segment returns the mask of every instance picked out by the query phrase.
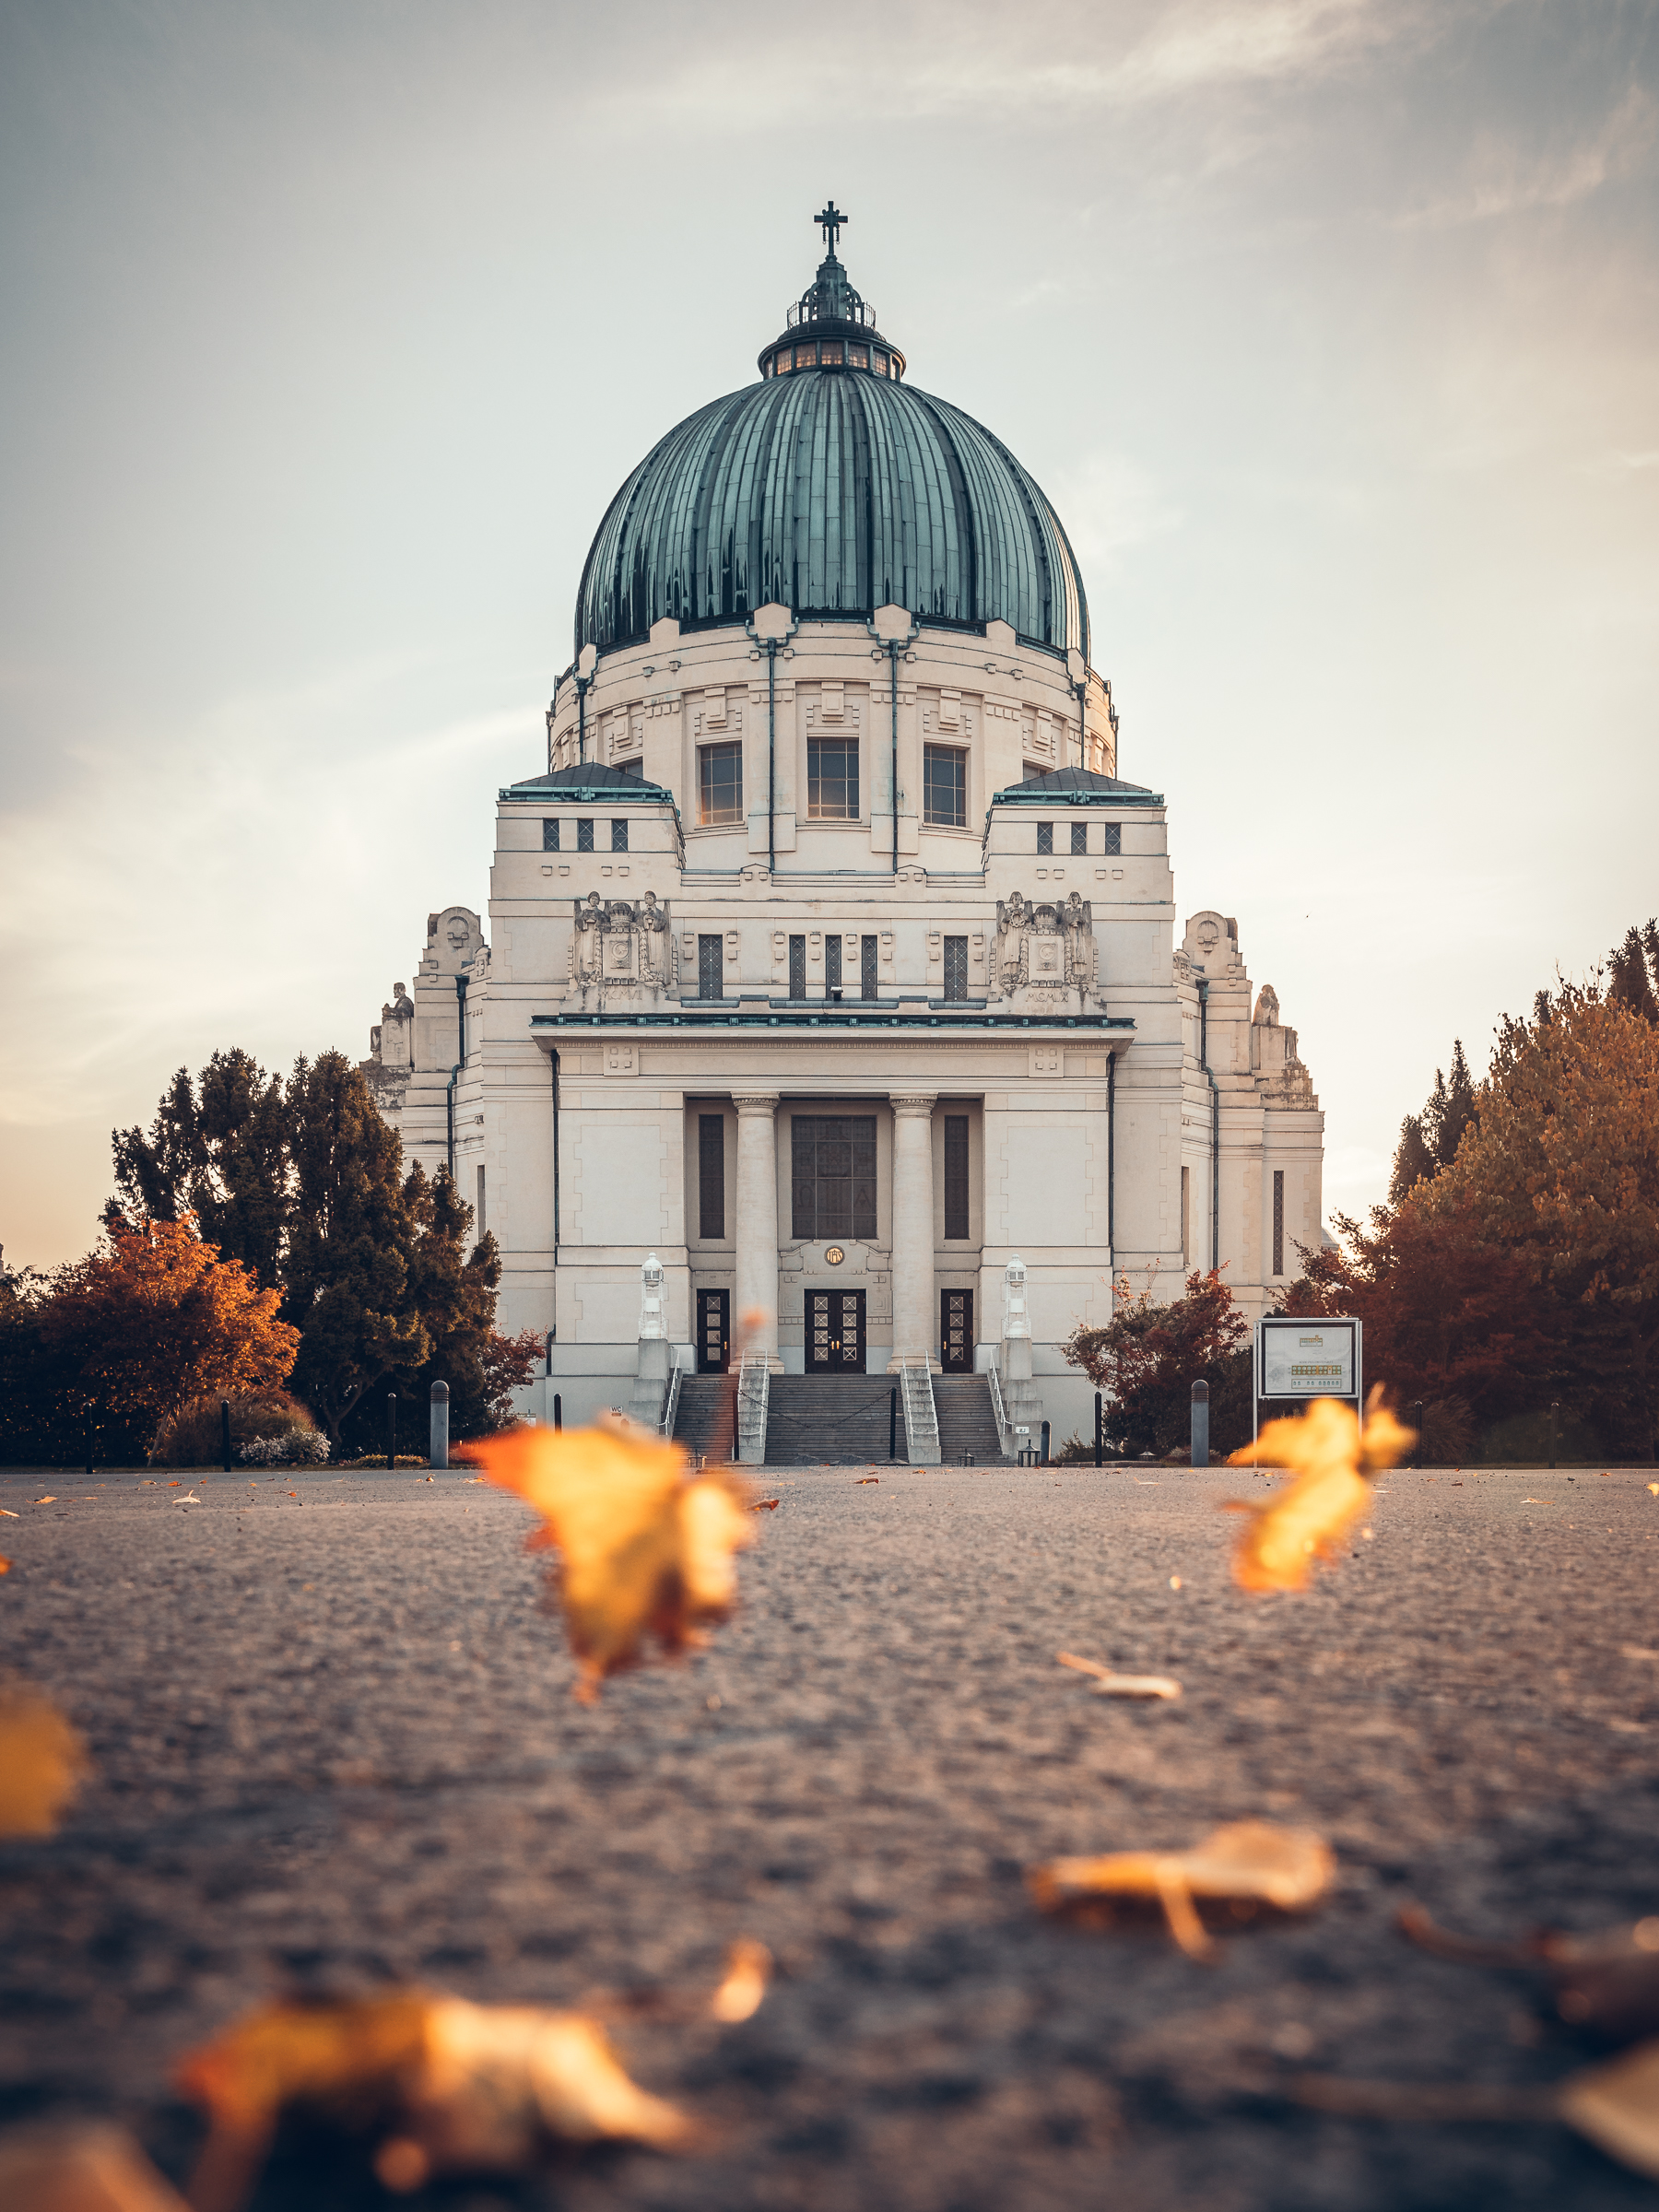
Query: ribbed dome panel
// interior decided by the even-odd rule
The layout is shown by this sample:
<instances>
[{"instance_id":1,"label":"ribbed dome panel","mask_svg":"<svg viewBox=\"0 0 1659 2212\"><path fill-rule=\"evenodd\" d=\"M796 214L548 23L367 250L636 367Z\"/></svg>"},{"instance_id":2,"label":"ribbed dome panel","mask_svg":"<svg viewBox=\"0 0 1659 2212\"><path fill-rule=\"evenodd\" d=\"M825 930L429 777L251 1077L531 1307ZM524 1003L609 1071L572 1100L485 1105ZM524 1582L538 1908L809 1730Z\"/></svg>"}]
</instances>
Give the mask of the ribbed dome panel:
<instances>
[{"instance_id":1,"label":"ribbed dome panel","mask_svg":"<svg viewBox=\"0 0 1659 2212\"><path fill-rule=\"evenodd\" d=\"M1087 606L1074 559L1059 521L1040 488L998 439L961 411L907 384L855 371L811 369L774 377L712 403L669 431L630 477L614 500L591 547L579 596L576 645L605 649L642 638L654 621L672 616L688 627L739 621L765 603L786 604L802 618L865 616L895 603L932 623L975 626L1001 618L1031 644L1088 653Z\"/></svg>"}]
</instances>

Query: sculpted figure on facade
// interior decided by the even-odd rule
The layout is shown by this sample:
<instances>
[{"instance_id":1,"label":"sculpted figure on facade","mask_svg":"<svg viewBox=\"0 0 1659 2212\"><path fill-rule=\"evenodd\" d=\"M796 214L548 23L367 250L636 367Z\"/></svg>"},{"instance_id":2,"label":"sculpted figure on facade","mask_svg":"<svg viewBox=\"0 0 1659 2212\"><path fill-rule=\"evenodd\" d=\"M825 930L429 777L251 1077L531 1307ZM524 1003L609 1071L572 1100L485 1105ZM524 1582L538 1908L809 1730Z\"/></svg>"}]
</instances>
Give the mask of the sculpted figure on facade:
<instances>
[{"instance_id":1,"label":"sculpted figure on facade","mask_svg":"<svg viewBox=\"0 0 1659 2212\"><path fill-rule=\"evenodd\" d=\"M596 892L575 901L570 966L571 979L585 1012L625 1011L660 1005L669 982L670 946L668 913L653 893L647 890L638 906L627 900L601 900Z\"/></svg>"},{"instance_id":2,"label":"sculpted figure on facade","mask_svg":"<svg viewBox=\"0 0 1659 2212\"><path fill-rule=\"evenodd\" d=\"M1095 989L1097 958L1090 903L1074 892L1064 903L1028 901L1016 890L1007 900L997 901L997 928L992 952L992 987L994 994L1009 999L1014 1012L1082 1013Z\"/></svg>"}]
</instances>

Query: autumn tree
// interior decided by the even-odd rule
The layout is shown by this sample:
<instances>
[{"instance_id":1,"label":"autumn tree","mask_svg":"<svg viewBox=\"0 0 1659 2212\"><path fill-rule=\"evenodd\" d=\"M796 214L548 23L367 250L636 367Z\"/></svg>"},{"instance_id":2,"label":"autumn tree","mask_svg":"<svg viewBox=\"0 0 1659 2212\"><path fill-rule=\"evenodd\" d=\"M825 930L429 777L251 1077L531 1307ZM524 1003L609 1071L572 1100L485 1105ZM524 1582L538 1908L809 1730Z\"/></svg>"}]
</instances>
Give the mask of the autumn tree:
<instances>
[{"instance_id":1,"label":"autumn tree","mask_svg":"<svg viewBox=\"0 0 1659 2212\"><path fill-rule=\"evenodd\" d=\"M226 1258L245 1261L267 1288L278 1283L291 1203L288 1112L281 1082L244 1051L217 1052L194 1084L187 1069L176 1071L147 1133L136 1127L112 1132L116 1193L105 1216L172 1221L194 1212L203 1236Z\"/></svg>"},{"instance_id":2,"label":"autumn tree","mask_svg":"<svg viewBox=\"0 0 1659 2212\"><path fill-rule=\"evenodd\" d=\"M1218 1270L1190 1274L1182 1299L1163 1304L1154 1299L1149 1281L1137 1291L1125 1276L1116 1285L1112 1319L1101 1327L1078 1327L1060 1347L1067 1361L1083 1369L1108 1397L1102 1418L1103 1433L1116 1448L1129 1453L1164 1454L1188 1440L1192 1383L1206 1379L1214 1394L1233 1382L1233 1368L1251 1328ZM1245 1394L1249 1388L1246 1351Z\"/></svg>"},{"instance_id":3,"label":"autumn tree","mask_svg":"<svg viewBox=\"0 0 1659 2212\"><path fill-rule=\"evenodd\" d=\"M1606 995L1609 1002L1624 1006L1650 1023L1659 1028L1659 921L1651 918L1641 928L1632 925L1619 946L1609 954Z\"/></svg>"},{"instance_id":4,"label":"autumn tree","mask_svg":"<svg viewBox=\"0 0 1659 2212\"><path fill-rule=\"evenodd\" d=\"M33 1424L51 1458L88 1453L106 1461L143 1456L160 1424L192 1397L229 1394L280 1384L294 1366L300 1334L279 1318L280 1293L262 1287L242 1263L222 1261L188 1214L180 1221L112 1222L101 1248L29 1287L12 1323L27 1320L34 1367L30 1397Z\"/></svg>"}]
</instances>

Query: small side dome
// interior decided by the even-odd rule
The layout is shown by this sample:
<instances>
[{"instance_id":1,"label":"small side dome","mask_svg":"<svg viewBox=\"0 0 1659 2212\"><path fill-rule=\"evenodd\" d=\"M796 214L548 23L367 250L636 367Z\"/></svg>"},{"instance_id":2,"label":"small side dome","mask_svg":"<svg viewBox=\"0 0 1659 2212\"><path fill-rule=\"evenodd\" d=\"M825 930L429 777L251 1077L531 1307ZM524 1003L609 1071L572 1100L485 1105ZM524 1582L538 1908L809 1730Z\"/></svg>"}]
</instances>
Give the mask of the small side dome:
<instances>
[{"instance_id":1,"label":"small side dome","mask_svg":"<svg viewBox=\"0 0 1659 2212\"><path fill-rule=\"evenodd\" d=\"M789 606L801 619L865 618L885 604L904 606L926 623L982 631L990 620L1006 621L1028 647L1089 656L1088 604L1065 528L1039 486L1003 443L973 418L904 382L905 356L884 336L833 251L843 217L831 202L819 218L830 249L781 336L760 353L761 381L707 406L670 430L631 474L613 500L590 549L578 598L575 646L601 651L644 641L654 622L672 617L685 629L736 624L769 602Z\"/></svg>"}]
</instances>

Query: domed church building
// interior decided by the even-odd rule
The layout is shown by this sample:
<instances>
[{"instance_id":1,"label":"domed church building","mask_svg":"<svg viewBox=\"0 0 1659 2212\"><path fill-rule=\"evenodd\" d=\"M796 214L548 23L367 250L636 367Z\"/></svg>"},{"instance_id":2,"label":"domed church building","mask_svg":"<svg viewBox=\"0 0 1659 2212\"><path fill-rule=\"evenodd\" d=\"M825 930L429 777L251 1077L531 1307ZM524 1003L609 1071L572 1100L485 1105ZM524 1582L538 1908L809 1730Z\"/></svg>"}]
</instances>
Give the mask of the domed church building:
<instances>
[{"instance_id":1,"label":"domed church building","mask_svg":"<svg viewBox=\"0 0 1659 2212\"><path fill-rule=\"evenodd\" d=\"M613 1405L712 1450L735 1401L744 1458L885 1458L895 1388L901 1456L989 1459L1092 1427L1092 1386L1058 1348L1078 1324L1108 1320L1117 1277L1172 1299L1189 1272L1218 1265L1247 1312L1260 1312L1321 1237L1323 1116L1271 987L1253 997L1234 920L1206 910L1178 918L1162 794L1121 775L1112 686L1095 668L1086 592L1064 525L1037 483L991 429L910 381L908 359L848 279L830 202L818 276L759 356L759 378L668 430L622 484L592 540L576 609L574 653L547 712L546 767L500 791L488 928L465 907L432 913L410 991L397 984L364 1064L382 1112L429 1171L447 1164L503 1256L500 1327L545 1336L547 1361L526 1411L572 1423Z\"/></svg>"}]
</instances>

